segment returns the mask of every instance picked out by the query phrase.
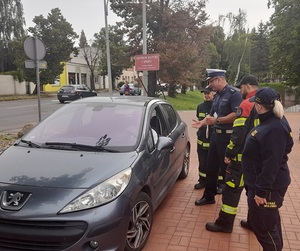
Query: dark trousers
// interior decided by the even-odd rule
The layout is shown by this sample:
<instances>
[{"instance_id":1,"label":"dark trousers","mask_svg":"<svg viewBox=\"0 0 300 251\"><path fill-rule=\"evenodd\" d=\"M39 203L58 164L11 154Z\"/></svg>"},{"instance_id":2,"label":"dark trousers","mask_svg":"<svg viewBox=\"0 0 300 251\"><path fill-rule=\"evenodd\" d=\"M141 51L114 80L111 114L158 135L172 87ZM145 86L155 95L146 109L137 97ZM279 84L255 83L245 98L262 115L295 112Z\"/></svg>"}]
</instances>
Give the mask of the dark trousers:
<instances>
[{"instance_id":1,"label":"dark trousers","mask_svg":"<svg viewBox=\"0 0 300 251\"><path fill-rule=\"evenodd\" d=\"M219 217L217 218L216 223L225 227L229 229L232 229L237 212L239 200L244 187L244 184L242 174L242 168L240 163L236 162L232 162L227 168L225 179L225 185L223 189L222 198L222 207L219 213Z\"/></svg>"},{"instance_id":2,"label":"dark trousers","mask_svg":"<svg viewBox=\"0 0 300 251\"><path fill-rule=\"evenodd\" d=\"M218 183L223 183L224 185L225 175L225 171L227 166L228 165L224 163L225 151L230 139L230 134L218 134L214 132L213 132L211 136L210 147L208 151L207 175L207 182L204 193L203 197L204 197L209 200L212 200L217 193L218 177L220 175L221 175L223 179Z\"/></svg>"},{"instance_id":3,"label":"dark trousers","mask_svg":"<svg viewBox=\"0 0 300 251\"><path fill-rule=\"evenodd\" d=\"M206 183L207 169L208 151L208 149L205 149L198 144L197 145L197 149L199 165L198 168L199 173L199 177L198 181Z\"/></svg>"},{"instance_id":4,"label":"dark trousers","mask_svg":"<svg viewBox=\"0 0 300 251\"><path fill-rule=\"evenodd\" d=\"M251 226L256 236L264 251L281 251L283 247L283 239L282 234L280 214L278 209L282 206L283 201L287 188L285 188L280 190L272 191L266 200L271 203L267 207L263 205L257 206L254 199L255 193L254 189L247 189L248 203L249 210L248 213L248 219Z\"/></svg>"}]
</instances>

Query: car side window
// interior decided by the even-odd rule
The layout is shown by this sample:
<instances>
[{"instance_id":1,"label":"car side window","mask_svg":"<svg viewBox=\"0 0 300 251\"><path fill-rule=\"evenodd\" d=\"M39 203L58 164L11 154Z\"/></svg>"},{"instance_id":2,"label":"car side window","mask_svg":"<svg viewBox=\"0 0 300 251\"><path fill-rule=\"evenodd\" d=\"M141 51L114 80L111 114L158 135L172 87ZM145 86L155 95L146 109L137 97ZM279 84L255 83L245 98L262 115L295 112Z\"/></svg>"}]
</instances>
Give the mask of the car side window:
<instances>
[{"instance_id":1,"label":"car side window","mask_svg":"<svg viewBox=\"0 0 300 251\"><path fill-rule=\"evenodd\" d=\"M166 120L168 121L170 127L170 131L172 131L177 125L178 118L177 120L177 114L172 107L173 106L171 106L167 104L163 104L162 106L165 113Z\"/></svg>"},{"instance_id":2,"label":"car side window","mask_svg":"<svg viewBox=\"0 0 300 251\"><path fill-rule=\"evenodd\" d=\"M150 119L150 124L151 128L155 130L158 134L160 136L168 136L168 130L164 121L163 115L159 107L157 107L152 111Z\"/></svg>"}]
</instances>

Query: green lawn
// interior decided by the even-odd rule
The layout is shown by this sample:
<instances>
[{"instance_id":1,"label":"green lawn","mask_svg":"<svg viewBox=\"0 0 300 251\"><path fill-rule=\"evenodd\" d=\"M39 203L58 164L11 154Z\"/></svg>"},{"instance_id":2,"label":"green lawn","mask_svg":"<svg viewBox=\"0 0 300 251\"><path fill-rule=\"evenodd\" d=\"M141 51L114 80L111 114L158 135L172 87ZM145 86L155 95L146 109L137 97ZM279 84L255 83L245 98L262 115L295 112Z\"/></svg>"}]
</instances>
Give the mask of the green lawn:
<instances>
[{"instance_id":1,"label":"green lawn","mask_svg":"<svg viewBox=\"0 0 300 251\"><path fill-rule=\"evenodd\" d=\"M194 90L196 91L189 91L185 94L178 94L177 93L176 98L173 98L166 96L166 100L170 102L173 105L176 110L196 110L199 103L203 102L203 97L202 93L198 90Z\"/></svg>"}]
</instances>

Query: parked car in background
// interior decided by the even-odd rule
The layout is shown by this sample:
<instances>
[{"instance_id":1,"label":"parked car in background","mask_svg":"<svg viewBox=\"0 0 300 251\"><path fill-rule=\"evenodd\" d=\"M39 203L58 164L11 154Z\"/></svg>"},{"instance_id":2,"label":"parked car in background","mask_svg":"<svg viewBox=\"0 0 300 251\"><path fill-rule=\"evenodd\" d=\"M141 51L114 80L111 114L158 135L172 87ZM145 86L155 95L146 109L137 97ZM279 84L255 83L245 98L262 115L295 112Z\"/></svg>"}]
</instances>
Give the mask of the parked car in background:
<instances>
[{"instance_id":1,"label":"parked car in background","mask_svg":"<svg viewBox=\"0 0 300 251\"><path fill-rule=\"evenodd\" d=\"M141 95L141 90L138 86L137 84L129 83L130 93L130 95ZM119 92L120 95L124 95L124 88L125 84L123 84L120 89Z\"/></svg>"},{"instance_id":2,"label":"parked car in background","mask_svg":"<svg viewBox=\"0 0 300 251\"><path fill-rule=\"evenodd\" d=\"M171 104L164 100L147 97L127 97L122 98L118 97L94 97L78 100L60 108L41 122L0 155L0 224L0 250L39 250L89 251L120 250L139 251L143 249L150 234L153 222L154 212L178 179L185 179L189 173L190 143L187 127Z\"/></svg>"},{"instance_id":3,"label":"parked car in background","mask_svg":"<svg viewBox=\"0 0 300 251\"><path fill-rule=\"evenodd\" d=\"M82 98L94 96L97 96L97 93L89 88L88 86L84 85L65 85L67 86L63 86L58 90L57 95L57 99L58 99L60 103L64 103L66 101L73 101Z\"/></svg>"}]
</instances>

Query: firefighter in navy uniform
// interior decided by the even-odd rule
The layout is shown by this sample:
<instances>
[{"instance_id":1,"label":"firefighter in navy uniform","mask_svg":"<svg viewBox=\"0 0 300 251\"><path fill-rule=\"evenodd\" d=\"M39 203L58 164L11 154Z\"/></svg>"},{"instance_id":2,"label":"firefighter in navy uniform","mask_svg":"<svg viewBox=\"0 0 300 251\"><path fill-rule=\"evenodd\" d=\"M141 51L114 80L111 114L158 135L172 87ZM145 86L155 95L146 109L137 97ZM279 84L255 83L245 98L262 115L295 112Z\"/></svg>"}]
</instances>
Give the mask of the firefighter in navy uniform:
<instances>
[{"instance_id":1,"label":"firefighter in navy uniform","mask_svg":"<svg viewBox=\"0 0 300 251\"><path fill-rule=\"evenodd\" d=\"M208 152L207 181L205 189L202 198L195 201L195 205L199 206L209 204L215 204L215 196L217 193L217 186L224 186L221 182L218 183L218 176L221 175L223 179L222 181L224 184L225 172L227 166L224 162L225 152L227 146L229 142L232 131L233 122L236 117L236 111L242 101L242 97L238 89L228 85L225 78L225 72L227 71L216 69L207 69L207 80L210 86L216 93L213 102L210 114L202 121L196 121L191 125L195 128L200 128L207 125L213 125L213 132L211 136L210 147Z\"/></svg>"},{"instance_id":2,"label":"firefighter in navy uniform","mask_svg":"<svg viewBox=\"0 0 300 251\"><path fill-rule=\"evenodd\" d=\"M289 153L291 152L293 144L291 129L286 119L283 115L284 111L277 92L271 88L262 88L257 91L255 96L249 100L255 102L255 108L259 118L260 124L252 129L247 136L243 152L242 164L248 204L248 222L256 236L264 251L281 251L283 247L283 242L280 215L278 209L282 206L285 194L291 181L290 174L287 162Z\"/></svg>"},{"instance_id":3,"label":"firefighter in navy uniform","mask_svg":"<svg viewBox=\"0 0 300 251\"><path fill-rule=\"evenodd\" d=\"M199 174L198 184L197 182L194 186L194 189L201 189L205 187L206 183L207 158L208 154L209 145L210 139L212 132L212 126L206 125L206 126L199 128L197 132L197 151L199 164L198 168ZM214 95L214 93L212 89L208 86L206 86L201 92L204 96L204 102L200 103L197 108L196 115L199 121L203 120L210 112L212 106L212 102Z\"/></svg>"},{"instance_id":4,"label":"firefighter in navy uniform","mask_svg":"<svg viewBox=\"0 0 300 251\"><path fill-rule=\"evenodd\" d=\"M254 96L258 88L258 82L255 76L251 75L245 75L242 79L236 86L236 87L240 88L240 92L245 99L241 103L237 112L237 117L233 124L233 132L229 143L226 149L224 162L228 165L226 170L225 183L222 198L222 207L219 213L219 217L214 222L206 224L206 229L213 232L222 232L231 233L233 228L235 217L237 213L240 196L244 187L244 184L242 171L241 160L244 143L247 133L252 128L248 128L245 123L251 112L254 104L248 100L253 96Z\"/></svg>"}]
</instances>

